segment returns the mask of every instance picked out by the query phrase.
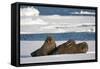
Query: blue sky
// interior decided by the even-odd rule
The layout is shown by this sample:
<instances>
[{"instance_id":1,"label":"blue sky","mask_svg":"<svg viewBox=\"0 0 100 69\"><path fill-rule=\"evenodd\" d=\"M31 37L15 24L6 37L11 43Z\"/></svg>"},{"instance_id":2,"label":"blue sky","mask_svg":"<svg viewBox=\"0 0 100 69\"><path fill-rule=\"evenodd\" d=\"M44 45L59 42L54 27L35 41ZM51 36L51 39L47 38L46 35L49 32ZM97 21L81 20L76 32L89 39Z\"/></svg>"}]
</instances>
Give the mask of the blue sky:
<instances>
[{"instance_id":1,"label":"blue sky","mask_svg":"<svg viewBox=\"0 0 100 69\"><path fill-rule=\"evenodd\" d=\"M95 10L91 9L81 9L73 8L69 8L55 7L51 7L37 6L33 6L33 7L38 10L40 13L39 15L60 15L64 16L69 15L87 15L85 16L90 15L95 15ZM22 8L25 7L23 8L31 7L32 7L32 6L22 6L21 8Z\"/></svg>"},{"instance_id":2,"label":"blue sky","mask_svg":"<svg viewBox=\"0 0 100 69\"><path fill-rule=\"evenodd\" d=\"M40 11L40 15L78 15L79 14L80 15L93 15L94 12L95 14L95 10L87 9L77 9L73 8L75 9L71 8L65 8L51 7L36 7L38 6L34 7ZM86 13L83 14L82 12L81 14L79 13L83 11L84 12ZM87 14L87 12L91 12L89 13ZM91 13L92 13L93 14L91 14ZM76 14L76 13L77 13L77 14Z\"/></svg>"}]
</instances>

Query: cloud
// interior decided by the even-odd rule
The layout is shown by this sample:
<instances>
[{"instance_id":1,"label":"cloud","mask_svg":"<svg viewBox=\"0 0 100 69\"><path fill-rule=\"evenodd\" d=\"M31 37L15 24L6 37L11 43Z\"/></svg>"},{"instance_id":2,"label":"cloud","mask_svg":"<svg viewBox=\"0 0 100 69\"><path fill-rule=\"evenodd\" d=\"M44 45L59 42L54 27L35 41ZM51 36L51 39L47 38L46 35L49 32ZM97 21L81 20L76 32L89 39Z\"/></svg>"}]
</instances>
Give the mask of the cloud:
<instances>
[{"instance_id":1,"label":"cloud","mask_svg":"<svg viewBox=\"0 0 100 69\"><path fill-rule=\"evenodd\" d=\"M31 7L24 7L26 8L21 8L20 11L21 16L39 16L39 12L40 14L39 10L35 9L37 8Z\"/></svg>"},{"instance_id":2,"label":"cloud","mask_svg":"<svg viewBox=\"0 0 100 69\"><path fill-rule=\"evenodd\" d=\"M73 12L70 14L88 14L95 15L95 12L84 11L82 10L79 12Z\"/></svg>"},{"instance_id":3,"label":"cloud","mask_svg":"<svg viewBox=\"0 0 100 69\"><path fill-rule=\"evenodd\" d=\"M34 20L30 20L24 21L26 20L21 20L21 25L47 25L48 23L47 22L43 20L38 18L39 19Z\"/></svg>"}]
</instances>

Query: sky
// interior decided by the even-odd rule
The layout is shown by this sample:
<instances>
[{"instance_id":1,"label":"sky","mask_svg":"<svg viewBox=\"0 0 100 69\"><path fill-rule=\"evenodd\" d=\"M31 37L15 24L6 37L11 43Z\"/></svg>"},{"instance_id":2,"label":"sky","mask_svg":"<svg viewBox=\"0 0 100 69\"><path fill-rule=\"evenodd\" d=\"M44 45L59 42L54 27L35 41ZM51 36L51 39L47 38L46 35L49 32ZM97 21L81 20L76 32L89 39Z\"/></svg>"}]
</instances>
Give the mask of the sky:
<instances>
[{"instance_id":1,"label":"sky","mask_svg":"<svg viewBox=\"0 0 100 69\"><path fill-rule=\"evenodd\" d=\"M60 8L56 7L51 7L37 6L21 6L21 10L24 14L26 12L30 13L31 12L32 14L33 10L35 14L36 13L38 15L59 15L63 16L68 15L87 15L85 16L91 15L95 15L95 10L91 9L84 9L70 8L66 8L58 7Z\"/></svg>"},{"instance_id":2,"label":"sky","mask_svg":"<svg viewBox=\"0 0 100 69\"><path fill-rule=\"evenodd\" d=\"M24 32L24 34L31 33L48 33L52 32L50 33L66 32L95 32L95 10L91 9L83 9L69 8L65 8L51 7L35 6L21 6L20 10L21 16L21 21L20 19L21 27L21 31L22 35ZM69 16L71 15L77 15L75 16ZM40 17L35 17L35 16L39 16Z\"/></svg>"}]
</instances>

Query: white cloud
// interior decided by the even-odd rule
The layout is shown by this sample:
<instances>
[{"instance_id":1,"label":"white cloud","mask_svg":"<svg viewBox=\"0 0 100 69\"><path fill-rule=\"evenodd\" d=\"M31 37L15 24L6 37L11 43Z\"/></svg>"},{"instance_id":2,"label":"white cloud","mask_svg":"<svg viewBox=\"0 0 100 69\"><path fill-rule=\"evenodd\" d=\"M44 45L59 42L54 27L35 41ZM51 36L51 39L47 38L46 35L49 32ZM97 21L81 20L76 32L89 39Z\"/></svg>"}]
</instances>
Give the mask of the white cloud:
<instances>
[{"instance_id":1,"label":"white cloud","mask_svg":"<svg viewBox=\"0 0 100 69\"><path fill-rule=\"evenodd\" d=\"M21 20L21 25L47 25L48 23L47 22L43 20L38 18L39 19L33 20L27 20L27 22L24 18L24 20Z\"/></svg>"},{"instance_id":2,"label":"white cloud","mask_svg":"<svg viewBox=\"0 0 100 69\"><path fill-rule=\"evenodd\" d=\"M20 11L21 16L39 16L39 12L40 14L39 10L35 9L37 8L32 7L28 7L26 8L21 8Z\"/></svg>"},{"instance_id":3,"label":"white cloud","mask_svg":"<svg viewBox=\"0 0 100 69\"><path fill-rule=\"evenodd\" d=\"M93 12L83 11L81 10L80 14L96 14Z\"/></svg>"},{"instance_id":4,"label":"white cloud","mask_svg":"<svg viewBox=\"0 0 100 69\"><path fill-rule=\"evenodd\" d=\"M80 12L72 12L72 14L90 14L95 15L95 12L90 12L81 10Z\"/></svg>"}]
</instances>

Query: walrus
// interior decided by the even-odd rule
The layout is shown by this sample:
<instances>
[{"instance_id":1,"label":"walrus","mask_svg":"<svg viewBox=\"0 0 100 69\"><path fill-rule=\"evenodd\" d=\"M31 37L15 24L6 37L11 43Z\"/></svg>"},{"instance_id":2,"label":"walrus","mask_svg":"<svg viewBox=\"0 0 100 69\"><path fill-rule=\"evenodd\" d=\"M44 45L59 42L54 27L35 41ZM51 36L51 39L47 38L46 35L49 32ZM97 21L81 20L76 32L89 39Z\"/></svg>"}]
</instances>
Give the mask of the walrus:
<instances>
[{"instance_id":1,"label":"walrus","mask_svg":"<svg viewBox=\"0 0 100 69\"><path fill-rule=\"evenodd\" d=\"M77 53L86 53L88 50L88 44L85 42L81 42L83 43L80 43L76 45L77 51Z\"/></svg>"},{"instance_id":2,"label":"walrus","mask_svg":"<svg viewBox=\"0 0 100 69\"><path fill-rule=\"evenodd\" d=\"M55 51L52 52L52 54L62 54L73 53L75 49L75 45L76 45L74 40L68 40L68 41L58 46Z\"/></svg>"},{"instance_id":3,"label":"walrus","mask_svg":"<svg viewBox=\"0 0 100 69\"><path fill-rule=\"evenodd\" d=\"M34 52L31 53L31 55L32 57L37 56L42 56L50 54L56 47L56 44L54 39L52 38L54 37L48 36L43 44L41 48L40 48Z\"/></svg>"},{"instance_id":4,"label":"walrus","mask_svg":"<svg viewBox=\"0 0 100 69\"><path fill-rule=\"evenodd\" d=\"M86 53L88 50L88 44L85 42L81 42L83 43L76 44L74 40L68 40L68 41L58 46L55 51L52 52L52 54L73 54L82 53Z\"/></svg>"}]
</instances>

